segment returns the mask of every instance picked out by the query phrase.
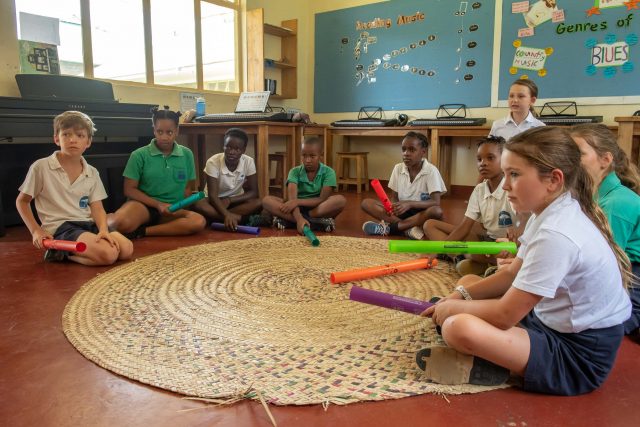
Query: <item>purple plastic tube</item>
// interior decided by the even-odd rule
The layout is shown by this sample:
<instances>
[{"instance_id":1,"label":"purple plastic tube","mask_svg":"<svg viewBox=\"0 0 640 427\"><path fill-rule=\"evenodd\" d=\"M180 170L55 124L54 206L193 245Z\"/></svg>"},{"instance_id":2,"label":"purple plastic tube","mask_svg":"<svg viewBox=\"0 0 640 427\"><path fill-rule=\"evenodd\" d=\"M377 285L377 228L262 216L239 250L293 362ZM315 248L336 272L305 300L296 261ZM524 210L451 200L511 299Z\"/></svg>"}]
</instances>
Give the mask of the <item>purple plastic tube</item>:
<instances>
[{"instance_id":1,"label":"purple plastic tube","mask_svg":"<svg viewBox=\"0 0 640 427\"><path fill-rule=\"evenodd\" d=\"M419 314L434 304L427 301L422 301L386 293L363 288L356 286L352 286L349 296L350 300L392 309L414 314Z\"/></svg>"},{"instance_id":2,"label":"purple plastic tube","mask_svg":"<svg viewBox=\"0 0 640 427\"><path fill-rule=\"evenodd\" d=\"M260 227L256 227L248 226L238 225L236 231L242 233L246 234L259 235L260 231ZM211 224L211 229L221 231L231 231L226 228L224 224L215 222Z\"/></svg>"}]
</instances>

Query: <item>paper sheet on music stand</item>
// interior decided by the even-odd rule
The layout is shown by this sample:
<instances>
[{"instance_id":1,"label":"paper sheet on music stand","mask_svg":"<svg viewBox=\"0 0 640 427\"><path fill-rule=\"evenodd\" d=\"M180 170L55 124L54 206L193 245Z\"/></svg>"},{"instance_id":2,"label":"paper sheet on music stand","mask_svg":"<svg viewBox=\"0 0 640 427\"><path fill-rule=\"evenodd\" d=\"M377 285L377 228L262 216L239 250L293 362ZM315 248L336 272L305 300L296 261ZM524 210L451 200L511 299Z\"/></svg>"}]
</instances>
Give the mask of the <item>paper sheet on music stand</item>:
<instances>
[{"instance_id":1,"label":"paper sheet on music stand","mask_svg":"<svg viewBox=\"0 0 640 427\"><path fill-rule=\"evenodd\" d=\"M238 101L235 112L238 113L261 113L266 111L266 109L270 93L269 91L261 91L257 92L242 92Z\"/></svg>"},{"instance_id":2,"label":"paper sheet on music stand","mask_svg":"<svg viewBox=\"0 0 640 427\"><path fill-rule=\"evenodd\" d=\"M51 44L59 46L60 44L59 19L46 16L37 15L23 12L19 12L20 26L20 39Z\"/></svg>"}]
</instances>

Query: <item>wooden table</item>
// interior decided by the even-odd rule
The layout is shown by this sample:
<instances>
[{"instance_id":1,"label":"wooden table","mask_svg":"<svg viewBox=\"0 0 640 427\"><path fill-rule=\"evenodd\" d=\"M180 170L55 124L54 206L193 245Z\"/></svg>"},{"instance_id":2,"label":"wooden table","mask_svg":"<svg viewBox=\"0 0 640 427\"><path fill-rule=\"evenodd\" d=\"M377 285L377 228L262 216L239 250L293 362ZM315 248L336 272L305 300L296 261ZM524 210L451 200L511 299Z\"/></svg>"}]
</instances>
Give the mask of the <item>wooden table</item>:
<instances>
[{"instance_id":1,"label":"wooden table","mask_svg":"<svg viewBox=\"0 0 640 427\"><path fill-rule=\"evenodd\" d=\"M618 124L618 144L629 157L631 162L637 165L640 165L640 157L639 153L640 145L639 139L640 135L640 116L630 116L628 117L615 117L614 119Z\"/></svg>"},{"instance_id":2,"label":"wooden table","mask_svg":"<svg viewBox=\"0 0 640 427\"><path fill-rule=\"evenodd\" d=\"M256 169L258 178L258 185L260 197L268 196L269 176L269 163L268 159L269 149L269 138L273 135L286 137L286 166L288 171L299 162L300 154L300 147L303 137L309 135L319 136L324 140L326 153L327 148L326 125L305 125L300 123L256 121L252 122L197 123L185 123L180 125L180 133L189 136L189 142L196 147L194 154L196 166L198 170L197 185L199 189L204 188L205 180L203 170L207 160L206 156L205 143L207 135L217 135L222 137L229 128L235 127L240 128L250 135L255 136Z\"/></svg>"}]
</instances>

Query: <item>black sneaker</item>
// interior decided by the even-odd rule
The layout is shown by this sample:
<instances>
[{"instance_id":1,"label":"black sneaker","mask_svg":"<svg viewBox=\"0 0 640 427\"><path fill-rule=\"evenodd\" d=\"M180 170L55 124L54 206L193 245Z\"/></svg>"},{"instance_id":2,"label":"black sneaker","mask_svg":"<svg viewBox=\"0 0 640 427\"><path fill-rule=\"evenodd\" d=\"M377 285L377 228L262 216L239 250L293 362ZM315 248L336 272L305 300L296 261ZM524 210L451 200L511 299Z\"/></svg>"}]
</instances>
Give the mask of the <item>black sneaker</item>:
<instances>
[{"instance_id":1,"label":"black sneaker","mask_svg":"<svg viewBox=\"0 0 640 427\"><path fill-rule=\"evenodd\" d=\"M146 236L146 226L142 225L130 232L126 233L122 233L127 239L132 240L138 239Z\"/></svg>"},{"instance_id":2,"label":"black sneaker","mask_svg":"<svg viewBox=\"0 0 640 427\"><path fill-rule=\"evenodd\" d=\"M443 347L435 346L423 349L417 352L416 357L416 361L420 369L425 371L425 376L431 381L440 384L469 384L489 386L499 385L504 383L510 378L510 371L506 368L500 366L481 358L463 354L449 347Z\"/></svg>"},{"instance_id":3,"label":"black sneaker","mask_svg":"<svg viewBox=\"0 0 640 427\"><path fill-rule=\"evenodd\" d=\"M272 224L273 218L268 212L265 211L261 213L249 216L246 225L253 227L267 226Z\"/></svg>"},{"instance_id":4,"label":"black sneaker","mask_svg":"<svg viewBox=\"0 0 640 427\"><path fill-rule=\"evenodd\" d=\"M44 257L44 261L47 262L63 262L66 260L67 256L65 252L65 251L58 250L54 249L47 249L45 252Z\"/></svg>"},{"instance_id":5,"label":"black sneaker","mask_svg":"<svg viewBox=\"0 0 640 427\"><path fill-rule=\"evenodd\" d=\"M277 217L273 217L272 223L272 227L280 230L296 228L296 224L292 222L286 220L282 218L275 216Z\"/></svg>"},{"instance_id":6,"label":"black sneaker","mask_svg":"<svg viewBox=\"0 0 640 427\"><path fill-rule=\"evenodd\" d=\"M333 232L335 229L335 220L332 218L319 218L311 217L307 219L310 225L311 230L314 231Z\"/></svg>"}]
</instances>

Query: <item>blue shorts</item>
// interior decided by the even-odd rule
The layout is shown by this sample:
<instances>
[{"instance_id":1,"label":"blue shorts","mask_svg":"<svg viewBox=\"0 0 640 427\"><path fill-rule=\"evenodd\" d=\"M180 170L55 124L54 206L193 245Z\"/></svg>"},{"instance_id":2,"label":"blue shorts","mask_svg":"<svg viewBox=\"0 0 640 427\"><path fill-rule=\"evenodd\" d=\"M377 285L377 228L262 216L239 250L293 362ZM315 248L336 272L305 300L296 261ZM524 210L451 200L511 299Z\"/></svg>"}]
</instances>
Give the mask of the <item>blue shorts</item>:
<instances>
[{"instance_id":1,"label":"blue shorts","mask_svg":"<svg viewBox=\"0 0 640 427\"><path fill-rule=\"evenodd\" d=\"M607 328L586 330L579 333L560 333L544 325L532 310L519 324L528 331L531 346L529 360L526 368L524 380L524 390L532 392L559 395L576 395L590 392L596 389L604 382L613 366L619 346L624 335L622 324Z\"/></svg>"},{"instance_id":2,"label":"blue shorts","mask_svg":"<svg viewBox=\"0 0 640 427\"><path fill-rule=\"evenodd\" d=\"M629 295L631 300L632 306L632 312L631 316L628 320L624 322L624 328L625 334L629 334L639 329L640 327L640 284L636 284L629 287ZM632 272L636 277L640 278L640 263L632 263Z\"/></svg>"},{"instance_id":3,"label":"blue shorts","mask_svg":"<svg viewBox=\"0 0 640 427\"><path fill-rule=\"evenodd\" d=\"M81 234L88 232L96 234L99 232L98 228L94 222L90 221L65 221L56 230L53 235L54 239L61 240L76 241Z\"/></svg>"}]
</instances>

